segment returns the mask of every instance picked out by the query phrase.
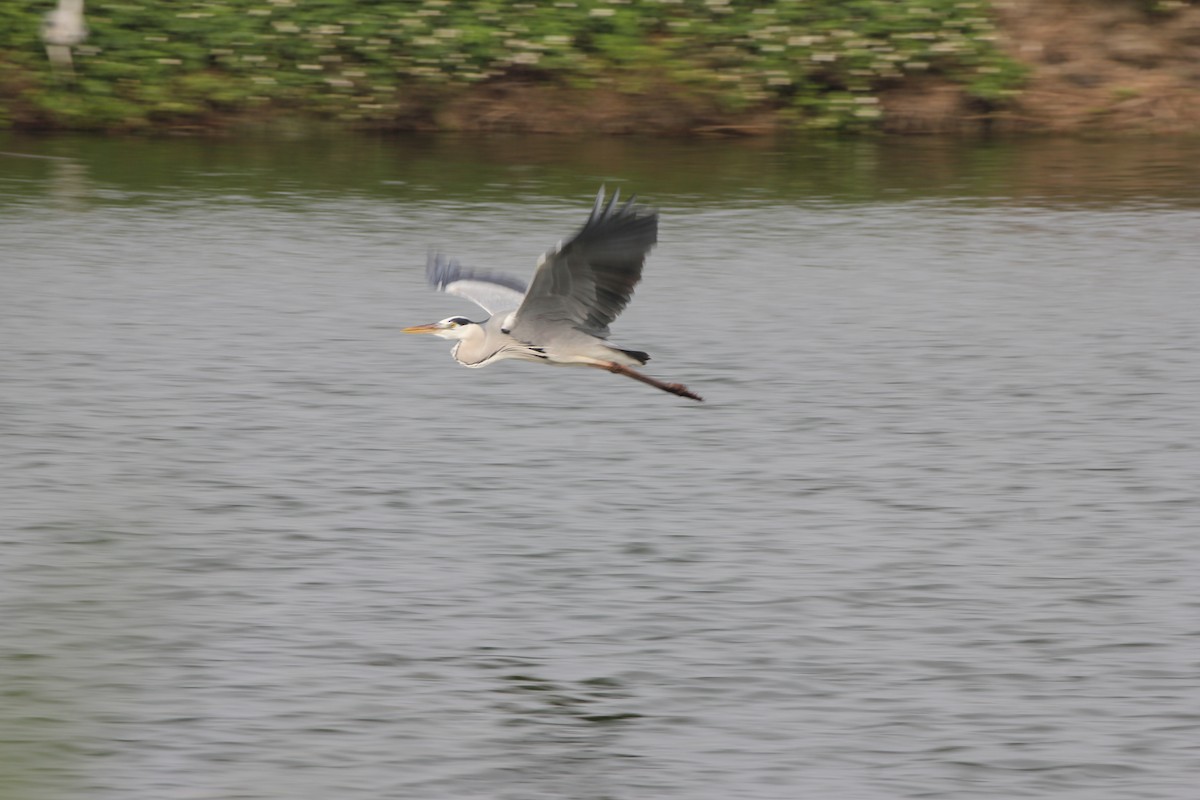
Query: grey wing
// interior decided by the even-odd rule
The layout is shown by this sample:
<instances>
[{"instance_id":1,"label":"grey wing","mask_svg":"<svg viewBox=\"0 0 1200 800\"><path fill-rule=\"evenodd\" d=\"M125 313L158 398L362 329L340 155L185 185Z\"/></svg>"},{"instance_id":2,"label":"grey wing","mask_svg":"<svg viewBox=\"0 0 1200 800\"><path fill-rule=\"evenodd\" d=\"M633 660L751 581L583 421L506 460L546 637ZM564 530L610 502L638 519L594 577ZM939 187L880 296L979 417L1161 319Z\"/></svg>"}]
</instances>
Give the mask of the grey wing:
<instances>
[{"instance_id":1,"label":"grey wing","mask_svg":"<svg viewBox=\"0 0 1200 800\"><path fill-rule=\"evenodd\" d=\"M427 262L427 279L438 290L467 299L481 307L490 314L516 309L521 304L526 292L526 284L519 279L505 275L486 271L463 268L457 260L449 260L439 253L430 253Z\"/></svg>"},{"instance_id":2,"label":"grey wing","mask_svg":"<svg viewBox=\"0 0 1200 800\"><path fill-rule=\"evenodd\" d=\"M619 191L605 205L602 187L589 218L573 238L541 257L523 302L514 316L511 328L514 335L544 333L546 325L566 325L594 336L605 338L609 335L609 325L627 305L641 276L646 255L657 242L658 213L635 205L635 197L618 207Z\"/></svg>"}]
</instances>

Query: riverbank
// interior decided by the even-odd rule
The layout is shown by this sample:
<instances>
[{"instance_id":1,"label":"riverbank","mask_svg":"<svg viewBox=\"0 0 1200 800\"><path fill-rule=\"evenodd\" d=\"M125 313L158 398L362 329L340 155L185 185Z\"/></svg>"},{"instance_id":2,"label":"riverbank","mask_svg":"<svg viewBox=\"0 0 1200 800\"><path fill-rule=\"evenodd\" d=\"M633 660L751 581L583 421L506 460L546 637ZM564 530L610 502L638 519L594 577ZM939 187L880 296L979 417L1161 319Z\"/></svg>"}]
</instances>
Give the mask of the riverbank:
<instances>
[{"instance_id":1,"label":"riverbank","mask_svg":"<svg viewBox=\"0 0 1200 800\"><path fill-rule=\"evenodd\" d=\"M1028 65L1027 79L1006 114L1011 114L1011 126L1053 132L1114 132L1184 134L1200 132L1200 2L1087 2L1080 0L993 0L1002 51Z\"/></svg>"},{"instance_id":2,"label":"riverbank","mask_svg":"<svg viewBox=\"0 0 1200 800\"><path fill-rule=\"evenodd\" d=\"M752 8L726 0L591 2L512 6L481 0L442 0L376 5L330 0L317 7L291 0L239 0L146 7L95 0L87 4L88 39L74 48L72 65L52 67L37 29L51 1L0 9L0 126L29 130L215 131L282 120L328 120L346 126L376 130L540 132L544 133L757 134L783 130L881 131L907 133L1007 130L1186 130L1200 119L1200 5L1182 3L1064 0L861 0L857 2L763 2Z\"/></svg>"}]
</instances>

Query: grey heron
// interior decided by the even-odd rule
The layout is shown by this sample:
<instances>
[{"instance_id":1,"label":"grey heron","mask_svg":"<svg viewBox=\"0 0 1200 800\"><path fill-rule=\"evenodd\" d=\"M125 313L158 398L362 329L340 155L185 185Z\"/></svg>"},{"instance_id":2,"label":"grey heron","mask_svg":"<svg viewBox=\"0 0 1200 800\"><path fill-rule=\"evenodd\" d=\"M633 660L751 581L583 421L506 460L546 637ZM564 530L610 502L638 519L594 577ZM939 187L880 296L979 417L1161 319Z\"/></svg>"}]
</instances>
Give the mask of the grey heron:
<instances>
[{"instance_id":1,"label":"grey heron","mask_svg":"<svg viewBox=\"0 0 1200 800\"><path fill-rule=\"evenodd\" d=\"M456 315L433 323L404 328L405 333L430 334L456 342L450 354L462 365L476 369L507 358L559 365L583 365L625 375L675 395L699 401L703 400L682 384L662 382L631 368L645 364L650 357L644 352L620 348L608 342L609 325L627 305L641 276L646 255L657 242L658 213L636 204L636 196L619 206L619 190L606 202L602 186L589 217L573 237L539 257L529 287L518 279L488 271L469 269L434 252L429 255L426 275L435 289L473 301L492 316L480 323Z\"/></svg>"},{"instance_id":2,"label":"grey heron","mask_svg":"<svg viewBox=\"0 0 1200 800\"><path fill-rule=\"evenodd\" d=\"M61 68L73 73L71 47L80 44L87 38L88 32L84 19L84 0L59 0L57 6L45 16L42 31L42 36L45 43L48 56L56 69Z\"/></svg>"}]
</instances>

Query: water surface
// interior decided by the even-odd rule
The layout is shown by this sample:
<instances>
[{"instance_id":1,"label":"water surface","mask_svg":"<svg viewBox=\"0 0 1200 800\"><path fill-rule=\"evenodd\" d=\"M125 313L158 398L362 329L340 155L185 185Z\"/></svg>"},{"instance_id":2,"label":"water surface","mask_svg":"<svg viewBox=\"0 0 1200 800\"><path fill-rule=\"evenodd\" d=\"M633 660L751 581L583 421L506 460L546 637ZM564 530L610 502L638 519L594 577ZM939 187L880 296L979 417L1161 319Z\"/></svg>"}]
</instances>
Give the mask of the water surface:
<instances>
[{"instance_id":1,"label":"water surface","mask_svg":"<svg viewBox=\"0 0 1200 800\"><path fill-rule=\"evenodd\" d=\"M1200 144L1193 142L580 142L568 139L41 140L0 138L0 604L0 797L100 799L615 798L1189 798L1200 776L1197 396L1200 391ZM399 327L479 310L423 286L425 251L439 247L471 264L527 274L536 255L579 226L599 183L636 192L662 210L661 237L634 303L614 327L617 342L652 353L651 374L686 383L708 399L700 406L610 374L513 363L466 371L448 357L449 342L399 336Z\"/></svg>"}]
</instances>

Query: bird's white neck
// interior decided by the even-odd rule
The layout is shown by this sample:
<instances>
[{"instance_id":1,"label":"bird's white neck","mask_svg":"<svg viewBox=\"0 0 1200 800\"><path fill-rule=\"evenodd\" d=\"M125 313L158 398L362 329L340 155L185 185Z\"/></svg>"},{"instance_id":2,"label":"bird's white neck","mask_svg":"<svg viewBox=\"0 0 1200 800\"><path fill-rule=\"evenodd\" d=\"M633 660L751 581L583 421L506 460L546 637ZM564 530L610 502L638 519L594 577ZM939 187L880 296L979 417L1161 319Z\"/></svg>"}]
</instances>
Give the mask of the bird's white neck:
<instances>
[{"instance_id":1,"label":"bird's white neck","mask_svg":"<svg viewBox=\"0 0 1200 800\"><path fill-rule=\"evenodd\" d=\"M458 362L466 366L481 366L487 359L493 345L489 345L487 333L483 325L474 323L468 325L464 325L447 332L458 340L451 351L452 357Z\"/></svg>"}]
</instances>

